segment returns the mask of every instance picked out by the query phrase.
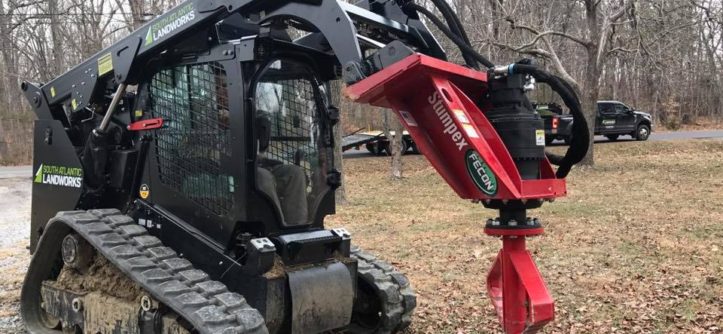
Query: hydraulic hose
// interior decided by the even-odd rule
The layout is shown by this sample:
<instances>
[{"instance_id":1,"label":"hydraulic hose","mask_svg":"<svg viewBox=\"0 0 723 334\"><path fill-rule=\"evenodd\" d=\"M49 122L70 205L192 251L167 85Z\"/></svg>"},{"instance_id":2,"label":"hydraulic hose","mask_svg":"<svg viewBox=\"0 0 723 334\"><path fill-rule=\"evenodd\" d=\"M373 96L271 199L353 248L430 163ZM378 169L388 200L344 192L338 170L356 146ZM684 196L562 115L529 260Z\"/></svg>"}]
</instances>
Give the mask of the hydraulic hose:
<instances>
[{"instance_id":1,"label":"hydraulic hose","mask_svg":"<svg viewBox=\"0 0 723 334\"><path fill-rule=\"evenodd\" d=\"M559 166L555 176L559 178L565 178L569 173L572 167L584 158L589 148L590 138L590 131L580 105L579 98L572 87L563 79L535 66L526 64L514 64L506 67L508 74L518 73L531 75L539 82L546 83L561 97L573 116L572 142L565 155L560 156L546 151L546 156L552 164ZM445 24L428 9L412 2L406 3L405 7L410 8L425 16L453 42L461 49L466 62L470 66L471 58L496 72L495 65L485 57L478 53L472 46L461 23L450 6L443 0L431 0L448 22L449 27Z\"/></svg>"},{"instance_id":2,"label":"hydraulic hose","mask_svg":"<svg viewBox=\"0 0 723 334\"><path fill-rule=\"evenodd\" d=\"M467 54L488 68L494 68L494 64L486 58L473 49L469 44L464 41L463 37L459 36L452 31L438 18L430 11L424 7L413 3L409 3L404 6L413 9L422 14L426 17L454 43L461 49L464 54Z\"/></svg>"},{"instance_id":3,"label":"hydraulic hose","mask_svg":"<svg viewBox=\"0 0 723 334\"><path fill-rule=\"evenodd\" d=\"M454 32L459 36L469 45L471 45L471 43L464 27L459 18L455 12L446 0L430 0L435 6L442 14L445 19L453 32Z\"/></svg>"},{"instance_id":4,"label":"hydraulic hose","mask_svg":"<svg viewBox=\"0 0 723 334\"><path fill-rule=\"evenodd\" d=\"M462 39L466 45L471 46L471 43L464 27L459 18L449 4L444 0L431 0L431 1L443 16L448 26L452 32ZM478 62L474 55L466 51L462 50L462 55L467 65L475 69L479 70Z\"/></svg>"},{"instance_id":5,"label":"hydraulic hose","mask_svg":"<svg viewBox=\"0 0 723 334\"><path fill-rule=\"evenodd\" d=\"M535 78L538 82L546 83L561 97L573 116L572 139L570 146L564 156L561 156L546 152L546 154L551 163L559 166L556 174L558 178L565 178L569 173L572 167L581 161L586 155L589 148L590 140L590 131L584 115L577 95L569 84L563 79L539 68L533 65L521 64L514 64L505 67L509 74L519 73L522 74L528 74Z\"/></svg>"}]
</instances>

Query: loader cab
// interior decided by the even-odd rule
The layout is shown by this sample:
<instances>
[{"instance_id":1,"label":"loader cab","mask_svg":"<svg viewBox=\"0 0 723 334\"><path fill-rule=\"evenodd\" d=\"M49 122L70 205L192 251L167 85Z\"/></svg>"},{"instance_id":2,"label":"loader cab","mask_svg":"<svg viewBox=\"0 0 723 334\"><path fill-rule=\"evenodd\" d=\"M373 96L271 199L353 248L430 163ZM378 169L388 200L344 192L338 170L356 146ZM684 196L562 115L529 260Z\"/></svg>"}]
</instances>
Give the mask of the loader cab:
<instances>
[{"instance_id":1,"label":"loader cab","mask_svg":"<svg viewBox=\"0 0 723 334\"><path fill-rule=\"evenodd\" d=\"M199 57L171 57L150 67L158 70L149 73L139 89L141 96L136 118L164 118L166 127L154 131L148 152L147 167L141 187L143 201L155 207L160 207L209 236L225 248L240 234L275 235L323 227L323 217L334 212L334 181L332 121L329 116L326 82L332 77L334 61L322 54L317 60L308 55L308 50L297 52L294 43L259 39L222 44ZM260 49L273 51L259 54ZM234 50L233 56L229 56L229 49Z\"/></svg>"}]
</instances>

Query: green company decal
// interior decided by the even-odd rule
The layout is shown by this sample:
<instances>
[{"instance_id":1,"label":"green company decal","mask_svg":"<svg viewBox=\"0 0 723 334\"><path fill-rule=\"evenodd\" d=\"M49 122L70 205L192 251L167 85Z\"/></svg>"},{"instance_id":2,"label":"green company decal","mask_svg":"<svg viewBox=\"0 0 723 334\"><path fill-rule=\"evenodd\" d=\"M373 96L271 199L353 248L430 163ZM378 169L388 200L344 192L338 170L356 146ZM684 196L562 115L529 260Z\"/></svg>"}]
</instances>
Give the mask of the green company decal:
<instances>
[{"instance_id":1,"label":"green company decal","mask_svg":"<svg viewBox=\"0 0 723 334\"><path fill-rule=\"evenodd\" d=\"M81 168L74 168L42 164L34 176L34 183L76 188L81 188L83 177L83 172Z\"/></svg>"},{"instance_id":2,"label":"green company decal","mask_svg":"<svg viewBox=\"0 0 723 334\"><path fill-rule=\"evenodd\" d=\"M145 45L148 46L181 27L194 20L196 17L195 9L193 4L189 4L182 7L176 11L161 19L150 27L147 32Z\"/></svg>"},{"instance_id":3,"label":"green company decal","mask_svg":"<svg viewBox=\"0 0 723 334\"><path fill-rule=\"evenodd\" d=\"M466 154L466 165L469 174L478 188L485 194L489 196L493 196L496 195L498 188L497 179L489 166L480 156L475 150L469 150Z\"/></svg>"}]
</instances>

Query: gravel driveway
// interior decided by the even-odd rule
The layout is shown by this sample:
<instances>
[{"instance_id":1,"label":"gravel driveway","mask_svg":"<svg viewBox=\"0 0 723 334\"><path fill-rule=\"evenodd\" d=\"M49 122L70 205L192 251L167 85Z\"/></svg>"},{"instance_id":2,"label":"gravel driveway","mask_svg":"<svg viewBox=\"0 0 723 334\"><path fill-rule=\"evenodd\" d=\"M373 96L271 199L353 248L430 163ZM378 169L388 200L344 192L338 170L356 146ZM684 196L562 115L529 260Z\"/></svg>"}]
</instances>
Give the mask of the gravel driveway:
<instances>
[{"instance_id":1,"label":"gravel driveway","mask_svg":"<svg viewBox=\"0 0 723 334\"><path fill-rule=\"evenodd\" d=\"M18 305L20 289L30 257L27 249L30 224L30 206L31 180L27 177L22 178L10 178L0 179L0 333L26 333L23 329L19 315L19 305Z\"/></svg>"}]
</instances>

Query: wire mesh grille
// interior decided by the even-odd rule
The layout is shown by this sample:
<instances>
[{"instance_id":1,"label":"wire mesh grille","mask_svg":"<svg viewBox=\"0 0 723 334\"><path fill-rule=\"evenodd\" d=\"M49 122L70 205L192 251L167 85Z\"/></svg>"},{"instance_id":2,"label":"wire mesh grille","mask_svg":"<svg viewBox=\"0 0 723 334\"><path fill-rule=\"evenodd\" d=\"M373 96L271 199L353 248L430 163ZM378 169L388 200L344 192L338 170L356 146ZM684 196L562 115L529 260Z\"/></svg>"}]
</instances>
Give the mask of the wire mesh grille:
<instances>
[{"instance_id":1,"label":"wire mesh grille","mask_svg":"<svg viewBox=\"0 0 723 334\"><path fill-rule=\"evenodd\" d=\"M228 120L229 116L226 74L222 67L216 63L180 66L162 70L153 77L150 90L152 116L165 119L168 127L156 131L156 146L160 179L163 184L182 193L191 200L217 214L226 214L232 205L233 179L221 172L222 157L230 155Z\"/></svg>"},{"instance_id":2,"label":"wire mesh grille","mask_svg":"<svg viewBox=\"0 0 723 334\"><path fill-rule=\"evenodd\" d=\"M257 92L257 112L262 116L268 118L271 124L271 130L269 147L264 154L266 158L302 167L308 176L312 174L313 163L317 161L318 131L318 116L314 89L311 82L305 79L295 79L261 83Z\"/></svg>"}]
</instances>

